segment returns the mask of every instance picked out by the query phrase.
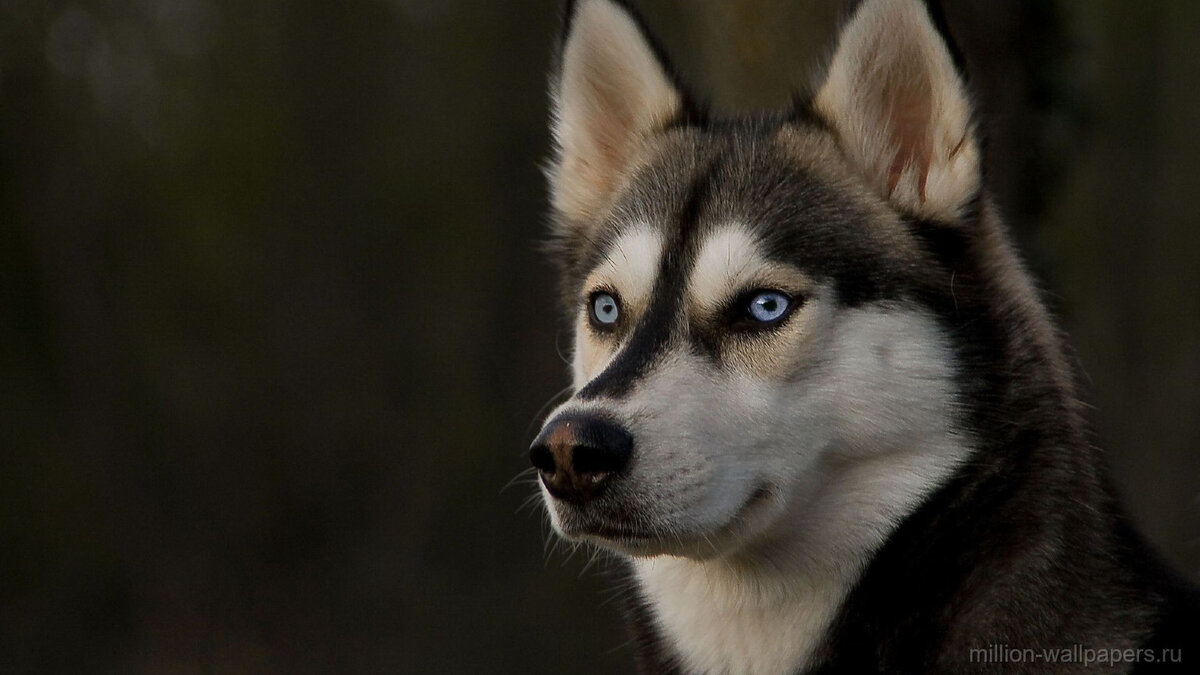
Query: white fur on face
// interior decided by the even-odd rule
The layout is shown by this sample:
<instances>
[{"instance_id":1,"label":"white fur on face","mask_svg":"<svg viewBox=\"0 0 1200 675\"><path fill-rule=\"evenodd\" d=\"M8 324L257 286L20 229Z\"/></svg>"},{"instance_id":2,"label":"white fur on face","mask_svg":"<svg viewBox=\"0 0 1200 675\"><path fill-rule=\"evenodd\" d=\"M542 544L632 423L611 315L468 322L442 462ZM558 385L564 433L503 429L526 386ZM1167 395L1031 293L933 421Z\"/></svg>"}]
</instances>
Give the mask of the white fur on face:
<instances>
[{"instance_id":1,"label":"white fur on face","mask_svg":"<svg viewBox=\"0 0 1200 675\"><path fill-rule=\"evenodd\" d=\"M784 382L748 381L743 375L726 379L715 373L683 374L676 365L651 378L620 411L644 421L633 426L642 458L632 479L643 501L635 507L666 531L706 532L688 553L635 558L636 574L662 632L681 654L690 673L793 673L804 666L864 565L898 523L942 483L969 453L969 442L955 430L951 355L935 321L917 310L873 307L842 311L822 325L821 349L802 377ZM722 527L764 480L774 496L734 532Z\"/></svg>"},{"instance_id":2,"label":"white fur on face","mask_svg":"<svg viewBox=\"0 0 1200 675\"><path fill-rule=\"evenodd\" d=\"M979 184L979 152L971 126L969 102L946 45L935 28L921 0L865 0L843 31L826 79L816 98L816 107L834 126L851 161L860 167L879 194L903 210L925 217L954 220L963 204L976 194Z\"/></svg>"},{"instance_id":3,"label":"white fur on face","mask_svg":"<svg viewBox=\"0 0 1200 675\"><path fill-rule=\"evenodd\" d=\"M551 189L554 206L573 220L584 220L610 197L646 135L663 124L680 108L682 98L635 22L628 12L610 0L579 0L562 56L562 67L555 95L555 116L551 129L561 151L558 162L551 170Z\"/></svg>"},{"instance_id":4,"label":"white fur on face","mask_svg":"<svg viewBox=\"0 0 1200 675\"><path fill-rule=\"evenodd\" d=\"M764 265L756 237L742 226L732 225L717 231L706 240L694 266L688 289L693 302L705 310L712 311L725 302L745 284L749 283Z\"/></svg>"},{"instance_id":5,"label":"white fur on face","mask_svg":"<svg viewBox=\"0 0 1200 675\"><path fill-rule=\"evenodd\" d=\"M638 225L627 229L617 237L602 261L590 274L584 284L587 293L598 287L607 287L617 290L624 306L637 308L639 314L645 308L657 276L664 245L662 233L647 225Z\"/></svg>"}]
</instances>

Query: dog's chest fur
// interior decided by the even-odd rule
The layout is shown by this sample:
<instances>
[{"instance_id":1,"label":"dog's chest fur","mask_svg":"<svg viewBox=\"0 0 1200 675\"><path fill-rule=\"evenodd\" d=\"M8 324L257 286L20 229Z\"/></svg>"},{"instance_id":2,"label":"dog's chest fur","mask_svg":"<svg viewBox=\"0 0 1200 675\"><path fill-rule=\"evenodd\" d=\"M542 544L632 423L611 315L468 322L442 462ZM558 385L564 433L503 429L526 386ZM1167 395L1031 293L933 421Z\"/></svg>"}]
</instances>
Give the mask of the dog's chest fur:
<instances>
[{"instance_id":1,"label":"dog's chest fur","mask_svg":"<svg viewBox=\"0 0 1200 675\"><path fill-rule=\"evenodd\" d=\"M749 675L800 672L824 635L845 592L845 579L824 575L788 582L768 581L755 588L753 579L719 566L680 559L662 558L644 561L636 565L640 582L665 639L688 673L745 673Z\"/></svg>"}]
</instances>

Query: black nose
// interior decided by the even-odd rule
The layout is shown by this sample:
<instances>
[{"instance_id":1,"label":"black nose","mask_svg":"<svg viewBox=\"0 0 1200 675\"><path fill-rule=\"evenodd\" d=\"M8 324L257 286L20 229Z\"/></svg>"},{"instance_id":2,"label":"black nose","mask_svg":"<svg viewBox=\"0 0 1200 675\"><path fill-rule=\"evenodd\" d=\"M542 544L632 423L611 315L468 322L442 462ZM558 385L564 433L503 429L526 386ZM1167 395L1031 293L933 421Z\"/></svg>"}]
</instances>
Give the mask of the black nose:
<instances>
[{"instance_id":1,"label":"black nose","mask_svg":"<svg viewBox=\"0 0 1200 675\"><path fill-rule=\"evenodd\" d=\"M543 482L554 498L575 503L583 503L593 498L616 475L626 467L632 454L633 440L629 433L614 423L590 415L568 415L556 419L546 425L530 447L530 461L539 471Z\"/></svg>"}]
</instances>

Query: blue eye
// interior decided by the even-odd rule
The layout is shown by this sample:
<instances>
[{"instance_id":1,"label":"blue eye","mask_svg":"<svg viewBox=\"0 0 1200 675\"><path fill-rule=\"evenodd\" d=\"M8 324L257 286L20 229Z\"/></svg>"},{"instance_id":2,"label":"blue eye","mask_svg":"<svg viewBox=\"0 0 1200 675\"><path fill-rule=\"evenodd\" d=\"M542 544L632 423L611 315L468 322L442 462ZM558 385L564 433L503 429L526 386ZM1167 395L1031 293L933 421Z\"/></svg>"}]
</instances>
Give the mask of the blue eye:
<instances>
[{"instance_id":1,"label":"blue eye","mask_svg":"<svg viewBox=\"0 0 1200 675\"><path fill-rule=\"evenodd\" d=\"M782 292L769 290L755 293L751 298L746 309L749 314L754 320L765 323L772 323L778 321L786 315L791 304L791 298Z\"/></svg>"},{"instance_id":2,"label":"blue eye","mask_svg":"<svg viewBox=\"0 0 1200 675\"><path fill-rule=\"evenodd\" d=\"M619 305L615 297L607 293L602 292L594 293L591 299L591 317L594 322L601 326L611 326L616 323L620 315Z\"/></svg>"}]
</instances>

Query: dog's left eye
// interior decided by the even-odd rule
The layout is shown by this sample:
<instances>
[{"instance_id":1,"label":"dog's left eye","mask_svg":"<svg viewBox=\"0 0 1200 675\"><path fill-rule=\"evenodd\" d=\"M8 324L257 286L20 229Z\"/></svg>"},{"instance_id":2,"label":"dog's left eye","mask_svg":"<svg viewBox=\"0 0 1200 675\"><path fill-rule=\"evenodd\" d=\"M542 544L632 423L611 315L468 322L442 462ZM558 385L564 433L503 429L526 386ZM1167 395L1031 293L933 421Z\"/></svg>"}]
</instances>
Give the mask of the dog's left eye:
<instances>
[{"instance_id":1,"label":"dog's left eye","mask_svg":"<svg viewBox=\"0 0 1200 675\"><path fill-rule=\"evenodd\" d=\"M595 292L590 298L590 318L594 326L603 329L611 329L620 317L620 307L616 298L611 294L604 292Z\"/></svg>"},{"instance_id":2,"label":"dog's left eye","mask_svg":"<svg viewBox=\"0 0 1200 675\"><path fill-rule=\"evenodd\" d=\"M774 323L786 316L792 301L789 296L779 291L771 290L766 290L753 293L746 306L746 310L750 317L756 321L763 323Z\"/></svg>"}]
</instances>

